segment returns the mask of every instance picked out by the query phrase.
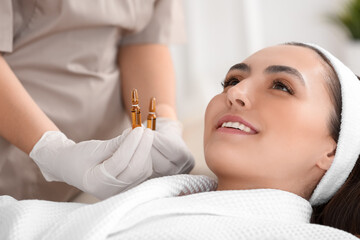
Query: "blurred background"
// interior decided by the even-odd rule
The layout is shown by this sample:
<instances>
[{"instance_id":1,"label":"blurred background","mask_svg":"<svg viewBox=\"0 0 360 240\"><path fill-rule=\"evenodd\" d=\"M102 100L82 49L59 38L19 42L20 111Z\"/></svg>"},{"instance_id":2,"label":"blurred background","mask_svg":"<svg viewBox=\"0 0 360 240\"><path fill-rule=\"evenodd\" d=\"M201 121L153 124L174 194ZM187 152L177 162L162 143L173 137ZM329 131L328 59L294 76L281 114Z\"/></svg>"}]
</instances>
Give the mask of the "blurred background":
<instances>
[{"instance_id":1,"label":"blurred background","mask_svg":"<svg viewBox=\"0 0 360 240\"><path fill-rule=\"evenodd\" d=\"M238 63L254 52L267 46L291 41L310 42L318 44L331 52L350 67L355 73L360 74L356 65L360 63L360 45L347 29L338 22L335 15L342 14L349 15L346 11L354 9L347 0L226 0L184 0L185 19L187 30L187 43L171 47L177 78L177 106L180 120L184 123L184 138L196 158L196 165L192 173L211 175L204 162L202 138L203 132L203 119L206 106L212 97L221 91L221 83L227 71L233 64ZM360 0L352 1L359 4ZM356 28L360 31L360 25Z\"/></svg>"}]
</instances>

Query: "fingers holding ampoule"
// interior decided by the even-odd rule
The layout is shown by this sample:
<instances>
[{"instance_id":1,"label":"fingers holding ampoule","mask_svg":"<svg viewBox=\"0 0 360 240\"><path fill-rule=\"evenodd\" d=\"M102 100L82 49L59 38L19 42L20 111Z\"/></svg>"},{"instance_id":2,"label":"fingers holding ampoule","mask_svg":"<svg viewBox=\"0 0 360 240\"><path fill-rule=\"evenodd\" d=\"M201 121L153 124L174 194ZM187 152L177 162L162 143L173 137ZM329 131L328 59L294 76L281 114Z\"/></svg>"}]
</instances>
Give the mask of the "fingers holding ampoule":
<instances>
[{"instance_id":1,"label":"fingers holding ampoule","mask_svg":"<svg viewBox=\"0 0 360 240\"><path fill-rule=\"evenodd\" d=\"M152 175L153 171L151 156L151 151L154 135L154 131L147 129L142 126L134 129L128 129L124 131L120 140L118 149L112 154L112 156L99 165L87 172L87 175L85 179L86 185L102 189L99 194L94 195L100 199L104 199L136 185L144 181Z\"/></svg>"},{"instance_id":2,"label":"fingers holding ampoule","mask_svg":"<svg viewBox=\"0 0 360 240\"><path fill-rule=\"evenodd\" d=\"M133 155L137 150L143 136L144 131L144 127L138 127L134 129L127 129L123 132L118 149L114 151L113 155L109 159L104 162L104 166L107 171L111 175L115 177L125 169L128 165Z\"/></svg>"},{"instance_id":3,"label":"fingers holding ampoule","mask_svg":"<svg viewBox=\"0 0 360 240\"><path fill-rule=\"evenodd\" d=\"M190 152L182 138L182 127L180 122L176 120L176 113L173 107L164 103L159 105L160 116L164 116L167 118L160 118L157 131L154 131L153 141L151 147L151 161L153 165L153 170L154 172L153 177L159 176L170 175L181 173L187 173L194 167L194 160ZM156 117L155 113L156 109L156 102L155 98L150 98L149 111L146 124L148 129L156 130ZM140 108L138 105L138 95L135 88L132 93L132 124L133 128L137 126L136 120L140 118L135 114L137 110L140 115ZM142 164L148 164L145 160Z\"/></svg>"},{"instance_id":4,"label":"fingers holding ampoule","mask_svg":"<svg viewBox=\"0 0 360 240\"><path fill-rule=\"evenodd\" d=\"M182 128L180 122L170 119L164 118L160 118L157 131L150 130L155 128L154 121L146 121L151 128L146 128L140 124L140 126L124 131L119 142L119 148L115 151L113 155L89 173L96 176L88 179L99 179L94 184L101 182L108 186L101 197L103 198L125 190L140 183L150 177L170 175L181 173L188 173L193 167L194 161L192 156L181 136ZM153 99L150 103L149 112L154 115L149 117L147 120L155 120L155 100ZM137 92L135 91L132 96L133 110L139 109ZM133 127L138 124L135 119L141 119L132 113Z\"/></svg>"},{"instance_id":5,"label":"fingers holding ampoule","mask_svg":"<svg viewBox=\"0 0 360 240\"><path fill-rule=\"evenodd\" d=\"M135 185L145 180L152 175L153 169L150 151L151 151L154 136L154 132L152 130L145 128L142 135L141 139L138 145L126 167L123 171L117 173L116 179L123 181L128 181L131 185ZM117 151L114 155L115 159L118 153ZM121 154L121 151L118 152Z\"/></svg>"}]
</instances>

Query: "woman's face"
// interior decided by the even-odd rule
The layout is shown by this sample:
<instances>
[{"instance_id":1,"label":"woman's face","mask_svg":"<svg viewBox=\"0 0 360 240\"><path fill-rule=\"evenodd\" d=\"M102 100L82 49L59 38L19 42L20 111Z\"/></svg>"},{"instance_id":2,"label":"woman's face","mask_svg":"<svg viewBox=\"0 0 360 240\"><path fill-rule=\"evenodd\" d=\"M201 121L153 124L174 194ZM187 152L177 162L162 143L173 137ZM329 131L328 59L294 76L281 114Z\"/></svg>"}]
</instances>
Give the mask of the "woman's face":
<instances>
[{"instance_id":1,"label":"woman's face","mask_svg":"<svg viewBox=\"0 0 360 240\"><path fill-rule=\"evenodd\" d=\"M242 62L231 67L224 81L224 91L213 98L208 105L205 116L204 148L206 161L209 167L219 178L219 189L275 188L289 191L302 195L306 195L305 190L309 185L314 186L331 164L336 144L330 135L328 124L331 112L333 108L326 86L325 77L325 69L319 56L311 50L303 47L282 45L264 49L254 54Z\"/></svg>"}]
</instances>

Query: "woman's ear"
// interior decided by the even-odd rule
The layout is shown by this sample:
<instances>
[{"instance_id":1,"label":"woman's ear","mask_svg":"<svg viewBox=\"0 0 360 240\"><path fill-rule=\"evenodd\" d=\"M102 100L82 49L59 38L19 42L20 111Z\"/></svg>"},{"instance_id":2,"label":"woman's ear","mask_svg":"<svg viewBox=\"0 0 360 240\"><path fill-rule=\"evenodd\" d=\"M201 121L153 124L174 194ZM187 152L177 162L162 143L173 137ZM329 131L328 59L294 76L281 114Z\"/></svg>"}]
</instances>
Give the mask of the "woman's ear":
<instances>
[{"instance_id":1,"label":"woman's ear","mask_svg":"<svg viewBox=\"0 0 360 240\"><path fill-rule=\"evenodd\" d=\"M330 140L332 140L327 147L327 148L322 157L317 161L316 165L321 169L327 171L330 167L334 159L336 151L337 144L336 143L333 139Z\"/></svg>"}]
</instances>

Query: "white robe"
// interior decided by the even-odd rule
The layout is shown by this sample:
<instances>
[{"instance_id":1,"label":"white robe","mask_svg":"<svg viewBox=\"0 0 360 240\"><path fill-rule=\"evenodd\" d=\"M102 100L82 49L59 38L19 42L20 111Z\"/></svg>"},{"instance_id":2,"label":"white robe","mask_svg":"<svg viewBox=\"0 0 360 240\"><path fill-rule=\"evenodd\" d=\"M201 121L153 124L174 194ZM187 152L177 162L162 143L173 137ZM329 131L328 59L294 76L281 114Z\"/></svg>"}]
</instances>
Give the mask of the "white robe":
<instances>
[{"instance_id":1,"label":"white robe","mask_svg":"<svg viewBox=\"0 0 360 240\"><path fill-rule=\"evenodd\" d=\"M358 239L352 235L343 231L333 228L309 223L312 209L308 201L294 194L285 191L269 189L222 191L214 191L217 182L206 176L178 175L176 176L164 177L150 180L128 191L98 203L90 205L75 203L62 203L34 200L27 200L19 201L7 196L0 197L0 239L131 239L308 239Z\"/></svg>"}]
</instances>

